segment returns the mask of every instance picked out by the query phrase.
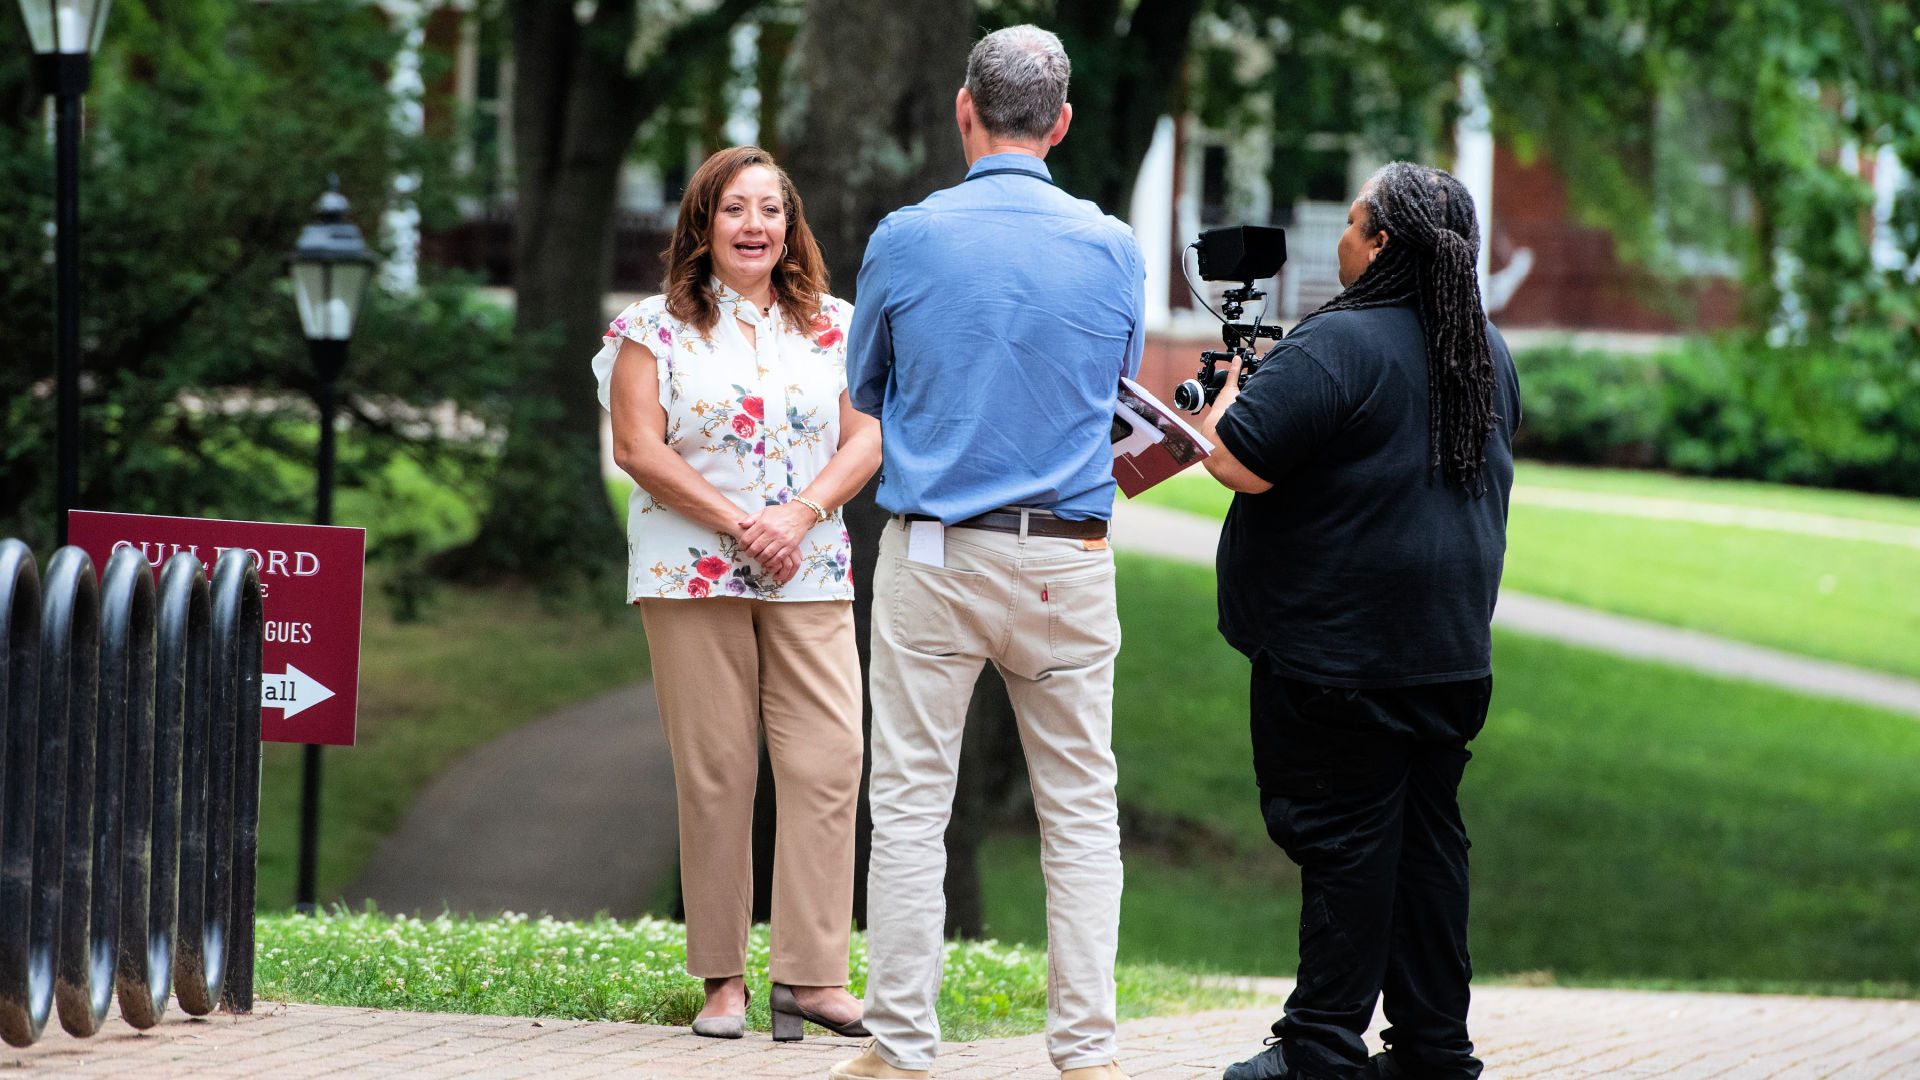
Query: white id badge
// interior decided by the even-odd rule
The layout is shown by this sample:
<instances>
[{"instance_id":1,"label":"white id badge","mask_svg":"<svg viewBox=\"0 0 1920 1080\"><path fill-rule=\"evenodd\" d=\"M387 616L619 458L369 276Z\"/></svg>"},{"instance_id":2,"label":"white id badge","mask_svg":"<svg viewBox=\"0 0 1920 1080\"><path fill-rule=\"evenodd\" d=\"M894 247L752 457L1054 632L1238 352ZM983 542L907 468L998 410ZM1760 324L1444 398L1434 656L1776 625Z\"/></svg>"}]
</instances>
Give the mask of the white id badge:
<instances>
[{"instance_id":1,"label":"white id badge","mask_svg":"<svg viewBox=\"0 0 1920 1080\"><path fill-rule=\"evenodd\" d=\"M909 560L936 567L944 567L944 525L938 521L913 521L908 523L909 534L907 556Z\"/></svg>"}]
</instances>

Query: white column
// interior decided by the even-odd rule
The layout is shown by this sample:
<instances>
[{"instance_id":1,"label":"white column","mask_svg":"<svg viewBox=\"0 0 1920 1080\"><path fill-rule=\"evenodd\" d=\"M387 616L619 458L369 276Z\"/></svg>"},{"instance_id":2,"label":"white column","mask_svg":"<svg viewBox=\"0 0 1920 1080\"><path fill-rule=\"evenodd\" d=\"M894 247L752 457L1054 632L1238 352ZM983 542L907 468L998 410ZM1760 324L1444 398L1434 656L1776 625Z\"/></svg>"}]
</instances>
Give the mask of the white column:
<instances>
[{"instance_id":1,"label":"white column","mask_svg":"<svg viewBox=\"0 0 1920 1080\"><path fill-rule=\"evenodd\" d=\"M1468 67L1460 76L1460 116L1455 128L1455 176L1469 192L1474 202L1481 240L1478 256L1477 275L1481 284L1483 304L1487 299L1487 281L1490 270L1494 157L1494 142L1490 125L1490 112L1478 72Z\"/></svg>"},{"instance_id":2,"label":"white column","mask_svg":"<svg viewBox=\"0 0 1920 1080\"><path fill-rule=\"evenodd\" d=\"M730 40L730 66L733 73L727 93L727 112L723 135L731 145L751 145L760 141L759 114L761 95L757 81L753 76L757 64L760 30L759 24L749 21L736 25Z\"/></svg>"},{"instance_id":3,"label":"white column","mask_svg":"<svg viewBox=\"0 0 1920 1080\"><path fill-rule=\"evenodd\" d=\"M406 138L418 137L424 129L424 83L421 73L421 51L424 46L426 18L430 10L430 0L380 0L380 6L403 35L403 44L395 59L387 87L391 96L389 120L394 131ZM382 218L383 236L392 253L382 269L381 283L389 292L405 294L417 290L421 216L413 199L422 182L419 173L396 173L392 181L393 198Z\"/></svg>"},{"instance_id":4,"label":"white column","mask_svg":"<svg viewBox=\"0 0 1920 1080\"><path fill-rule=\"evenodd\" d=\"M1894 238L1891 223L1896 201L1901 190L1910 180L1894 147L1884 146L1879 149L1875 162L1873 181L1875 196L1873 215L1874 222L1872 252L1875 267L1882 270L1905 270L1909 281L1915 280L1920 273L1920 263L1909 264Z\"/></svg>"},{"instance_id":5,"label":"white column","mask_svg":"<svg viewBox=\"0 0 1920 1080\"><path fill-rule=\"evenodd\" d=\"M1147 325L1151 330L1164 331L1171 317L1168 299L1170 283L1171 239L1174 225L1171 208L1175 165L1174 124L1171 116L1163 116L1159 121L1136 180L1128 216L1145 265Z\"/></svg>"}]
</instances>

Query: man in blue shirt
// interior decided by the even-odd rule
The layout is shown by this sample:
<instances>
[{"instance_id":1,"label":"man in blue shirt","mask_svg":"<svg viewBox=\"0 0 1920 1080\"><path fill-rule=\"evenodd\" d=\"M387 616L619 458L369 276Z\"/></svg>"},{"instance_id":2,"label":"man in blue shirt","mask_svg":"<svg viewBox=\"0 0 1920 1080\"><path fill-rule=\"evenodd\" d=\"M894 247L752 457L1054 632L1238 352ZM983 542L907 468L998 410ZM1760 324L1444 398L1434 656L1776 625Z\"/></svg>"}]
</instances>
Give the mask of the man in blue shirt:
<instances>
[{"instance_id":1,"label":"man in blue shirt","mask_svg":"<svg viewBox=\"0 0 1920 1080\"><path fill-rule=\"evenodd\" d=\"M892 513L875 565L872 634L872 848L868 894L869 976L864 1020L876 1040L861 1056L833 1067L835 1079L926 1077L941 1038L935 1013L943 956L945 837L969 697L982 665L991 660L1003 676L1018 720L1043 838L1049 945L1048 1051L1066 1080L1116 1080L1114 967L1122 880L1110 734L1113 664L1119 643L1112 558L1106 539L1114 492L1109 435L1119 377L1137 372L1144 338L1144 272L1137 247L1127 226L1054 186L1042 158L1068 132L1068 59L1054 34L1020 25L988 35L974 47L955 111L970 170L966 181L886 217L868 244L849 338L848 377L854 406L881 419L884 451L878 502Z\"/></svg>"}]
</instances>

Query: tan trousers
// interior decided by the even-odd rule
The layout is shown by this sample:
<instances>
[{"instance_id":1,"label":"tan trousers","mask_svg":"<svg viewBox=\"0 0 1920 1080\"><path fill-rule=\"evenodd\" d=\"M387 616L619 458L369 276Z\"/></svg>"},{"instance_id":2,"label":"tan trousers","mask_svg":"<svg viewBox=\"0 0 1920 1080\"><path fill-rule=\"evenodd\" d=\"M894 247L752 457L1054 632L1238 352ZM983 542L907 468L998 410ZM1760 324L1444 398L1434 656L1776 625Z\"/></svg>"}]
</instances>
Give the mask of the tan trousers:
<instances>
[{"instance_id":1,"label":"tan trousers","mask_svg":"<svg viewBox=\"0 0 1920 1080\"><path fill-rule=\"evenodd\" d=\"M657 699L674 764L687 935L687 972L699 978L722 978L744 974L753 894L751 832L760 738L764 734L775 775L777 826L772 888L771 980L801 986L844 986L848 981L856 803L862 768L861 691L851 603L843 601L782 602L729 598L639 600L651 655Z\"/></svg>"},{"instance_id":2,"label":"tan trousers","mask_svg":"<svg viewBox=\"0 0 1920 1080\"><path fill-rule=\"evenodd\" d=\"M1002 674L1015 712L1037 811L1047 908L1047 1048L1059 1070L1109 1064L1116 1055L1115 962L1123 878L1111 738L1114 665L1120 642L1112 552L1077 540L954 528L945 531L944 568L907 560L906 531L897 520L884 529L875 568L870 683L873 705L870 798L873 828L868 884L868 974L864 1020L883 1058L901 1069L931 1069L942 1036L935 1008L942 980L946 832L951 813L966 715L975 679L988 661Z\"/></svg>"}]
</instances>

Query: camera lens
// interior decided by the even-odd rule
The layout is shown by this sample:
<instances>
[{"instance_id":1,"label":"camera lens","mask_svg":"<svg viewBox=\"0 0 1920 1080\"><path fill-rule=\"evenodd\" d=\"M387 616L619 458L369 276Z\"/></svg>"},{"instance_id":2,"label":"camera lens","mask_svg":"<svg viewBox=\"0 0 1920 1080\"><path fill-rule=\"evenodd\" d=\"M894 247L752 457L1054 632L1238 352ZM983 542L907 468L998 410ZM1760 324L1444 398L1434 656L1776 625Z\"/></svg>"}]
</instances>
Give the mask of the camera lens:
<instances>
[{"instance_id":1,"label":"camera lens","mask_svg":"<svg viewBox=\"0 0 1920 1080\"><path fill-rule=\"evenodd\" d=\"M1173 397L1173 403L1176 408L1192 413L1198 413L1203 408L1205 401L1204 388L1198 380L1190 379L1183 382L1176 387Z\"/></svg>"}]
</instances>

